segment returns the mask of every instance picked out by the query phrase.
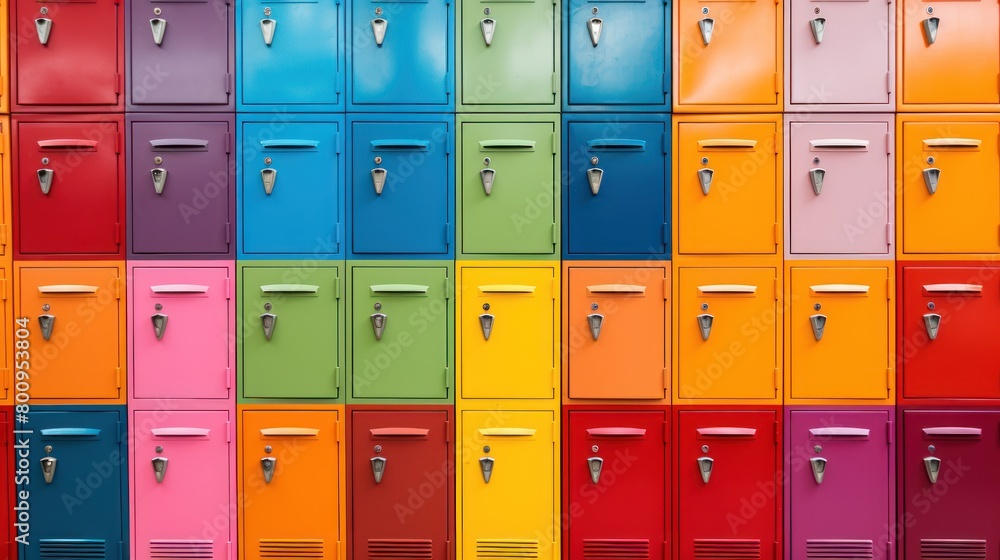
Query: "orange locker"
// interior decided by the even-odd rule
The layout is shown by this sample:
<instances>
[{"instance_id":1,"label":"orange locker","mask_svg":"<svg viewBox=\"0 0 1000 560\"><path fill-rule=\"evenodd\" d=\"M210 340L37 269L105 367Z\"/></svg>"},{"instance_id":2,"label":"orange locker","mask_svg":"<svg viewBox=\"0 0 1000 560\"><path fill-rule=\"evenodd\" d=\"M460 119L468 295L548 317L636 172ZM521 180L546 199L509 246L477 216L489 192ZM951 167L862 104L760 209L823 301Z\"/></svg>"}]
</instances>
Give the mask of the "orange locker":
<instances>
[{"instance_id":1,"label":"orange locker","mask_svg":"<svg viewBox=\"0 0 1000 560\"><path fill-rule=\"evenodd\" d=\"M17 381L27 381L26 375L30 375L30 342L28 338L30 331L30 321L21 320L15 324L13 314L13 301L12 292L13 288L11 264L7 261L0 265L0 320L3 324L0 328L0 369L0 405L15 404ZM23 399L30 398L30 384L21 386L22 404L27 403ZM19 377L18 370L22 372Z\"/></svg>"},{"instance_id":2,"label":"orange locker","mask_svg":"<svg viewBox=\"0 0 1000 560\"><path fill-rule=\"evenodd\" d=\"M0 119L0 258L10 255L11 236L12 182L12 169L7 155L11 153L11 133L10 118L4 114ZM0 46L0 68L4 68L7 62L4 53L4 48ZM6 91L0 91L0 105L5 107L8 98ZM0 14L6 15L5 11L0 8ZM7 29L0 27L0 31ZM1 83L6 84L6 80Z\"/></svg>"}]
</instances>

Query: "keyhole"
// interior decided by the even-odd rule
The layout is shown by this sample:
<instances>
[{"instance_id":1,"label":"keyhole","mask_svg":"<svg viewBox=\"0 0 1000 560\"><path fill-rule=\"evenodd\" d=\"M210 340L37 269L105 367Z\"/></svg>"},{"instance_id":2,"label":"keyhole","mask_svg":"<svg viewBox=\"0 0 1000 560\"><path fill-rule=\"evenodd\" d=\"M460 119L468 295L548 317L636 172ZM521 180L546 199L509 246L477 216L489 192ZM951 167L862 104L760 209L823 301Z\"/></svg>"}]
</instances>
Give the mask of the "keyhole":
<instances>
[{"instance_id":1,"label":"keyhole","mask_svg":"<svg viewBox=\"0 0 1000 560\"><path fill-rule=\"evenodd\" d=\"M482 307L484 311L485 309L487 312L490 308L490 304L488 303L484 303Z\"/></svg>"},{"instance_id":2,"label":"keyhole","mask_svg":"<svg viewBox=\"0 0 1000 560\"><path fill-rule=\"evenodd\" d=\"M162 12L161 8L157 7L153 9L154 16L155 15L161 15Z\"/></svg>"},{"instance_id":3,"label":"keyhole","mask_svg":"<svg viewBox=\"0 0 1000 560\"><path fill-rule=\"evenodd\" d=\"M491 163L491 158L487 157L483 160L484 165L489 166Z\"/></svg>"},{"instance_id":4,"label":"keyhole","mask_svg":"<svg viewBox=\"0 0 1000 560\"><path fill-rule=\"evenodd\" d=\"M702 303L701 305L701 309L704 311L709 309L709 305L706 303Z\"/></svg>"},{"instance_id":5,"label":"keyhole","mask_svg":"<svg viewBox=\"0 0 1000 560\"><path fill-rule=\"evenodd\" d=\"M813 162L814 165L818 165L820 162L820 158L818 157L814 157Z\"/></svg>"},{"instance_id":6,"label":"keyhole","mask_svg":"<svg viewBox=\"0 0 1000 560\"><path fill-rule=\"evenodd\" d=\"M272 307L272 305L270 302L266 302L264 305L265 312L266 311L271 311Z\"/></svg>"},{"instance_id":7,"label":"keyhole","mask_svg":"<svg viewBox=\"0 0 1000 560\"><path fill-rule=\"evenodd\" d=\"M599 450L599 446L595 445L594 444L591 448L591 449L593 453L597 453Z\"/></svg>"},{"instance_id":8,"label":"keyhole","mask_svg":"<svg viewBox=\"0 0 1000 560\"><path fill-rule=\"evenodd\" d=\"M817 7L814 9L814 13L817 14L819 14L821 10L819 9L821 8Z\"/></svg>"},{"instance_id":9,"label":"keyhole","mask_svg":"<svg viewBox=\"0 0 1000 560\"><path fill-rule=\"evenodd\" d=\"M272 453L273 449L272 446L268 445L264 447L264 452L269 454Z\"/></svg>"},{"instance_id":10,"label":"keyhole","mask_svg":"<svg viewBox=\"0 0 1000 560\"><path fill-rule=\"evenodd\" d=\"M43 157L41 160L42 165L48 165L50 160L46 157Z\"/></svg>"},{"instance_id":11,"label":"keyhole","mask_svg":"<svg viewBox=\"0 0 1000 560\"><path fill-rule=\"evenodd\" d=\"M819 311L821 308L821 304L817 303L815 304L814 305L814 310Z\"/></svg>"},{"instance_id":12,"label":"keyhole","mask_svg":"<svg viewBox=\"0 0 1000 560\"><path fill-rule=\"evenodd\" d=\"M374 159L374 163L377 165L382 163L383 159L382 160L381 156L376 156Z\"/></svg>"},{"instance_id":13,"label":"keyhole","mask_svg":"<svg viewBox=\"0 0 1000 560\"><path fill-rule=\"evenodd\" d=\"M490 15L491 13L491 8L487 7L484 10L484 14L486 15Z\"/></svg>"},{"instance_id":14,"label":"keyhole","mask_svg":"<svg viewBox=\"0 0 1000 560\"><path fill-rule=\"evenodd\" d=\"M46 312L47 312L51 309L49 303L48 305L47 303L42 305L42 310Z\"/></svg>"},{"instance_id":15,"label":"keyhole","mask_svg":"<svg viewBox=\"0 0 1000 560\"><path fill-rule=\"evenodd\" d=\"M701 449L703 453L708 453L709 451L709 446L707 445L703 445Z\"/></svg>"},{"instance_id":16,"label":"keyhole","mask_svg":"<svg viewBox=\"0 0 1000 560\"><path fill-rule=\"evenodd\" d=\"M382 304L380 302L376 302L373 307L377 311L381 309L382 308Z\"/></svg>"},{"instance_id":17,"label":"keyhole","mask_svg":"<svg viewBox=\"0 0 1000 560\"><path fill-rule=\"evenodd\" d=\"M161 303L157 303L153 306L156 311L160 311L164 308L163 307Z\"/></svg>"},{"instance_id":18,"label":"keyhole","mask_svg":"<svg viewBox=\"0 0 1000 560\"><path fill-rule=\"evenodd\" d=\"M928 164L933 164L935 160L934 157L930 156L932 157L928 157L926 160Z\"/></svg>"},{"instance_id":19,"label":"keyhole","mask_svg":"<svg viewBox=\"0 0 1000 560\"><path fill-rule=\"evenodd\" d=\"M709 159L707 157L703 157L701 160L701 164L703 165L707 165L709 163Z\"/></svg>"},{"instance_id":20,"label":"keyhole","mask_svg":"<svg viewBox=\"0 0 1000 560\"><path fill-rule=\"evenodd\" d=\"M935 309L936 306L934 302L928 302L927 307L927 308L931 310Z\"/></svg>"},{"instance_id":21,"label":"keyhole","mask_svg":"<svg viewBox=\"0 0 1000 560\"><path fill-rule=\"evenodd\" d=\"M599 163L599 159L596 157L592 157L591 159L591 163L592 165L596 165Z\"/></svg>"},{"instance_id":22,"label":"keyhole","mask_svg":"<svg viewBox=\"0 0 1000 560\"><path fill-rule=\"evenodd\" d=\"M822 451L822 447L818 445L817 444L814 448L814 452L817 454L821 453Z\"/></svg>"},{"instance_id":23,"label":"keyhole","mask_svg":"<svg viewBox=\"0 0 1000 560\"><path fill-rule=\"evenodd\" d=\"M375 10L375 15L380 16L382 15L383 11L384 10L380 7L376 7Z\"/></svg>"},{"instance_id":24,"label":"keyhole","mask_svg":"<svg viewBox=\"0 0 1000 560\"><path fill-rule=\"evenodd\" d=\"M47 445L44 449L45 453L49 454L50 453L53 451L53 447L51 445Z\"/></svg>"},{"instance_id":25,"label":"keyhole","mask_svg":"<svg viewBox=\"0 0 1000 560\"><path fill-rule=\"evenodd\" d=\"M382 451L382 446L380 445L375 445L374 448L374 452L377 453L381 453Z\"/></svg>"},{"instance_id":26,"label":"keyhole","mask_svg":"<svg viewBox=\"0 0 1000 560\"><path fill-rule=\"evenodd\" d=\"M483 447L483 452L488 454L489 452L490 454L490 445L489 447L488 445Z\"/></svg>"},{"instance_id":27,"label":"keyhole","mask_svg":"<svg viewBox=\"0 0 1000 560\"><path fill-rule=\"evenodd\" d=\"M707 7L703 7L702 10L702 14L707 15L709 12L709 8Z\"/></svg>"},{"instance_id":28,"label":"keyhole","mask_svg":"<svg viewBox=\"0 0 1000 560\"><path fill-rule=\"evenodd\" d=\"M163 447L161 446L156 446L155 451L157 453L162 453L163 451Z\"/></svg>"},{"instance_id":29,"label":"keyhole","mask_svg":"<svg viewBox=\"0 0 1000 560\"><path fill-rule=\"evenodd\" d=\"M47 15L49 11L47 7L41 7L40 9L40 13L43 15Z\"/></svg>"},{"instance_id":30,"label":"keyhole","mask_svg":"<svg viewBox=\"0 0 1000 560\"><path fill-rule=\"evenodd\" d=\"M928 447L928 451L930 454L934 454L936 450L936 447L933 445L929 445Z\"/></svg>"},{"instance_id":31,"label":"keyhole","mask_svg":"<svg viewBox=\"0 0 1000 560\"><path fill-rule=\"evenodd\" d=\"M154 160L154 164L158 165L162 164L163 160L164 159L160 156L155 156L153 162Z\"/></svg>"},{"instance_id":32,"label":"keyhole","mask_svg":"<svg viewBox=\"0 0 1000 560\"><path fill-rule=\"evenodd\" d=\"M264 162L265 165L271 165L272 161L272 158L270 157L265 157Z\"/></svg>"},{"instance_id":33,"label":"keyhole","mask_svg":"<svg viewBox=\"0 0 1000 560\"><path fill-rule=\"evenodd\" d=\"M591 309L595 311L598 310L599 306L596 302L591 304Z\"/></svg>"},{"instance_id":34,"label":"keyhole","mask_svg":"<svg viewBox=\"0 0 1000 560\"><path fill-rule=\"evenodd\" d=\"M599 13L599 9L598 7L594 7L592 10L592 14L596 15Z\"/></svg>"},{"instance_id":35,"label":"keyhole","mask_svg":"<svg viewBox=\"0 0 1000 560\"><path fill-rule=\"evenodd\" d=\"M264 15L266 16L270 16L271 14L271 8L269 7L265 7L264 10Z\"/></svg>"},{"instance_id":36,"label":"keyhole","mask_svg":"<svg viewBox=\"0 0 1000 560\"><path fill-rule=\"evenodd\" d=\"M928 7L926 10L927 13L932 15L934 10L933 7Z\"/></svg>"}]
</instances>

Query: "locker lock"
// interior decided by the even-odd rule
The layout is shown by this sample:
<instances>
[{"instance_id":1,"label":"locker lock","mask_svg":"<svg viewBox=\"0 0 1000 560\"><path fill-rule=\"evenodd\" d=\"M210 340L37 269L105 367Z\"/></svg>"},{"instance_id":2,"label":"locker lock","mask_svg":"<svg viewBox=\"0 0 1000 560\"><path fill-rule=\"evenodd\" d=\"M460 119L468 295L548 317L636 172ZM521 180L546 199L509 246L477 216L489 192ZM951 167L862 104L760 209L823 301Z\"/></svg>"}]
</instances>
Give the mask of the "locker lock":
<instances>
[{"instance_id":1,"label":"locker lock","mask_svg":"<svg viewBox=\"0 0 1000 560\"><path fill-rule=\"evenodd\" d=\"M483 452L488 454L491 450L490 445L489 447L488 445L483 447Z\"/></svg>"},{"instance_id":2,"label":"locker lock","mask_svg":"<svg viewBox=\"0 0 1000 560\"><path fill-rule=\"evenodd\" d=\"M162 304L158 303L157 302L154 306L154 309L157 311L161 311L163 308Z\"/></svg>"},{"instance_id":3,"label":"locker lock","mask_svg":"<svg viewBox=\"0 0 1000 560\"><path fill-rule=\"evenodd\" d=\"M821 304L817 303L815 304L814 305L814 310L818 311L821 310L822 307Z\"/></svg>"},{"instance_id":4,"label":"locker lock","mask_svg":"<svg viewBox=\"0 0 1000 560\"><path fill-rule=\"evenodd\" d=\"M273 306L272 305L270 302L266 302L264 305L265 312L266 311L271 311Z\"/></svg>"},{"instance_id":5,"label":"locker lock","mask_svg":"<svg viewBox=\"0 0 1000 560\"><path fill-rule=\"evenodd\" d=\"M702 10L702 14L707 15L709 12L709 8L707 7L703 7Z\"/></svg>"},{"instance_id":6,"label":"locker lock","mask_svg":"<svg viewBox=\"0 0 1000 560\"><path fill-rule=\"evenodd\" d=\"M591 304L591 309L596 311L599 307L599 306L596 302Z\"/></svg>"},{"instance_id":7,"label":"locker lock","mask_svg":"<svg viewBox=\"0 0 1000 560\"><path fill-rule=\"evenodd\" d=\"M709 309L709 305L706 303L702 303L701 305L701 309L703 310L707 310Z\"/></svg>"},{"instance_id":8,"label":"locker lock","mask_svg":"<svg viewBox=\"0 0 1000 560\"><path fill-rule=\"evenodd\" d=\"M928 164L932 164L936 161L935 160L933 156L929 156L926 160Z\"/></svg>"},{"instance_id":9,"label":"locker lock","mask_svg":"<svg viewBox=\"0 0 1000 560\"><path fill-rule=\"evenodd\" d=\"M271 165L272 161L272 158L270 157L265 157L264 160L264 164L267 165Z\"/></svg>"},{"instance_id":10,"label":"locker lock","mask_svg":"<svg viewBox=\"0 0 1000 560\"><path fill-rule=\"evenodd\" d=\"M708 453L710 448L709 447L708 445L703 445L701 449L703 453Z\"/></svg>"},{"instance_id":11,"label":"locker lock","mask_svg":"<svg viewBox=\"0 0 1000 560\"><path fill-rule=\"evenodd\" d=\"M935 453L936 449L937 448L933 445L929 445L928 448L928 453L933 454Z\"/></svg>"},{"instance_id":12,"label":"locker lock","mask_svg":"<svg viewBox=\"0 0 1000 560\"><path fill-rule=\"evenodd\" d=\"M817 445L815 446L814 447L814 452L818 454L822 452L822 447L818 445Z\"/></svg>"},{"instance_id":13,"label":"locker lock","mask_svg":"<svg viewBox=\"0 0 1000 560\"><path fill-rule=\"evenodd\" d=\"M380 7L376 7L375 10L375 15L379 16L382 15L383 11L384 10Z\"/></svg>"},{"instance_id":14,"label":"locker lock","mask_svg":"<svg viewBox=\"0 0 1000 560\"><path fill-rule=\"evenodd\" d=\"M819 157L814 157L812 161L814 165L816 165L820 164L821 161Z\"/></svg>"},{"instance_id":15,"label":"locker lock","mask_svg":"<svg viewBox=\"0 0 1000 560\"><path fill-rule=\"evenodd\" d=\"M814 9L814 13L816 14L819 14L821 11L819 7L817 7Z\"/></svg>"},{"instance_id":16,"label":"locker lock","mask_svg":"<svg viewBox=\"0 0 1000 560\"><path fill-rule=\"evenodd\" d=\"M54 448L50 445L46 445L44 449L45 453L51 453L53 449Z\"/></svg>"},{"instance_id":17,"label":"locker lock","mask_svg":"<svg viewBox=\"0 0 1000 560\"><path fill-rule=\"evenodd\" d=\"M927 307L927 308L931 310L935 309L936 306L935 306L934 302L928 302Z\"/></svg>"},{"instance_id":18,"label":"locker lock","mask_svg":"<svg viewBox=\"0 0 1000 560\"><path fill-rule=\"evenodd\" d=\"M373 307L376 311L381 310L382 306L383 305L379 302L376 302L373 306Z\"/></svg>"},{"instance_id":19,"label":"locker lock","mask_svg":"<svg viewBox=\"0 0 1000 560\"><path fill-rule=\"evenodd\" d=\"M156 446L155 448L155 452L158 453L162 453L163 451L163 447L161 446Z\"/></svg>"},{"instance_id":20,"label":"locker lock","mask_svg":"<svg viewBox=\"0 0 1000 560\"><path fill-rule=\"evenodd\" d=\"M48 10L49 11L47 7L41 7L40 10L40 14L44 15L48 14Z\"/></svg>"},{"instance_id":21,"label":"locker lock","mask_svg":"<svg viewBox=\"0 0 1000 560\"><path fill-rule=\"evenodd\" d=\"M382 446L380 445L375 445L374 448L374 452L377 453L381 453L382 451Z\"/></svg>"},{"instance_id":22,"label":"locker lock","mask_svg":"<svg viewBox=\"0 0 1000 560\"><path fill-rule=\"evenodd\" d=\"M599 13L599 9L598 7L594 7L593 9L592 7L592 14L596 15Z\"/></svg>"},{"instance_id":23,"label":"locker lock","mask_svg":"<svg viewBox=\"0 0 1000 560\"><path fill-rule=\"evenodd\" d=\"M266 16L270 16L271 14L271 8L269 7L265 7L263 10L264 15Z\"/></svg>"},{"instance_id":24,"label":"locker lock","mask_svg":"<svg viewBox=\"0 0 1000 560\"><path fill-rule=\"evenodd\" d=\"M490 308L490 304L488 303L484 303L482 307L483 309L488 311Z\"/></svg>"},{"instance_id":25,"label":"locker lock","mask_svg":"<svg viewBox=\"0 0 1000 560\"><path fill-rule=\"evenodd\" d=\"M487 7L484 10L484 14L486 15L490 15L491 13L491 8Z\"/></svg>"},{"instance_id":26,"label":"locker lock","mask_svg":"<svg viewBox=\"0 0 1000 560\"><path fill-rule=\"evenodd\" d=\"M161 8L157 7L153 9L154 16L155 15L161 15L162 12Z\"/></svg>"},{"instance_id":27,"label":"locker lock","mask_svg":"<svg viewBox=\"0 0 1000 560\"><path fill-rule=\"evenodd\" d=\"M155 163L154 164L158 165L162 164L163 160L164 159L160 156L155 156L153 162Z\"/></svg>"},{"instance_id":28,"label":"locker lock","mask_svg":"<svg viewBox=\"0 0 1000 560\"><path fill-rule=\"evenodd\" d=\"M272 453L273 449L272 446L268 445L264 447L264 452L269 454Z\"/></svg>"},{"instance_id":29,"label":"locker lock","mask_svg":"<svg viewBox=\"0 0 1000 560\"><path fill-rule=\"evenodd\" d=\"M374 159L374 163L377 165L382 163L383 160L381 156L376 156Z\"/></svg>"},{"instance_id":30,"label":"locker lock","mask_svg":"<svg viewBox=\"0 0 1000 560\"><path fill-rule=\"evenodd\" d=\"M597 165L599 162L599 160L596 156L591 158L590 163L593 165Z\"/></svg>"},{"instance_id":31,"label":"locker lock","mask_svg":"<svg viewBox=\"0 0 1000 560\"><path fill-rule=\"evenodd\" d=\"M703 165L707 165L709 162L709 158L705 157L704 156L701 160L701 164Z\"/></svg>"},{"instance_id":32,"label":"locker lock","mask_svg":"<svg viewBox=\"0 0 1000 560\"><path fill-rule=\"evenodd\" d=\"M41 164L44 165L48 165L50 161L49 158L45 157L44 156L41 160ZM44 8L43 9L44 11Z\"/></svg>"},{"instance_id":33,"label":"locker lock","mask_svg":"<svg viewBox=\"0 0 1000 560\"><path fill-rule=\"evenodd\" d=\"M591 449L593 453L597 453L599 450L599 446L595 445L593 445Z\"/></svg>"},{"instance_id":34,"label":"locker lock","mask_svg":"<svg viewBox=\"0 0 1000 560\"><path fill-rule=\"evenodd\" d=\"M932 15L934 10L933 7L928 7L926 10L927 13Z\"/></svg>"},{"instance_id":35,"label":"locker lock","mask_svg":"<svg viewBox=\"0 0 1000 560\"><path fill-rule=\"evenodd\" d=\"M50 311L51 308L49 304L48 305L47 303L42 305L42 310L46 312Z\"/></svg>"}]
</instances>

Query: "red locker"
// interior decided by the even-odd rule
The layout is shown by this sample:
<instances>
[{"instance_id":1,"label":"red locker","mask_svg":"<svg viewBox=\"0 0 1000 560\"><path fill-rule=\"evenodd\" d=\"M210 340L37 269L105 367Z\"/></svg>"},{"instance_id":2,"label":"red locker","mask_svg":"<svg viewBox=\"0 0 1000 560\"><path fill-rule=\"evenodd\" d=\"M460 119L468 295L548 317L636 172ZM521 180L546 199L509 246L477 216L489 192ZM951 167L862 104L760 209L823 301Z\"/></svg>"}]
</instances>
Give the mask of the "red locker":
<instances>
[{"instance_id":1,"label":"red locker","mask_svg":"<svg viewBox=\"0 0 1000 560\"><path fill-rule=\"evenodd\" d=\"M25 459L24 455L31 453L27 446L23 445L21 440L14 440L14 449L11 451L11 433L13 406L0 407L0 426L4 427L0 432L0 445L7 451L0 459L0 509L0 539L6 544L6 548L0 545L0 552L7 558L13 560L17 559L17 544L14 539L19 534L30 533L30 502L26 500L19 500L15 491L15 482L24 482L15 480L15 468L19 459Z\"/></svg>"}]
</instances>

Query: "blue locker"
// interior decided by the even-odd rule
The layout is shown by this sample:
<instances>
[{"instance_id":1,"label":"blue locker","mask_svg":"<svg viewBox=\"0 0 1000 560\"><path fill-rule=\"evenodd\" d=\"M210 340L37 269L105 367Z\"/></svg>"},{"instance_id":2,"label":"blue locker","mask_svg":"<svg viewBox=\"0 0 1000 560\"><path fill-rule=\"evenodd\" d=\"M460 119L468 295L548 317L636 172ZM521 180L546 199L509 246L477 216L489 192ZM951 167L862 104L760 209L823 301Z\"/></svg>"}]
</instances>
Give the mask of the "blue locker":
<instances>
[{"instance_id":1,"label":"blue locker","mask_svg":"<svg viewBox=\"0 0 1000 560\"><path fill-rule=\"evenodd\" d=\"M453 254L454 220L454 178L452 157L454 120L450 115L401 115L390 121L370 116L352 116L348 125L352 152L348 172L350 179L348 202L350 228L348 258L450 258Z\"/></svg>"},{"instance_id":2,"label":"blue locker","mask_svg":"<svg viewBox=\"0 0 1000 560\"><path fill-rule=\"evenodd\" d=\"M565 3L563 22L564 47L563 52L563 109L569 111L671 111L671 61L671 6L666 0L570 0Z\"/></svg>"},{"instance_id":3,"label":"blue locker","mask_svg":"<svg viewBox=\"0 0 1000 560\"><path fill-rule=\"evenodd\" d=\"M249 0L239 3L239 20L236 31L237 111L342 112L344 108L343 89L345 58L344 4L339 0Z\"/></svg>"},{"instance_id":4,"label":"blue locker","mask_svg":"<svg viewBox=\"0 0 1000 560\"><path fill-rule=\"evenodd\" d=\"M563 207L564 256L569 259L640 259L654 255L670 255L670 124L670 115L586 115L566 114L563 123L566 144L563 151L564 167L568 174L563 186L566 203Z\"/></svg>"},{"instance_id":5,"label":"blue locker","mask_svg":"<svg viewBox=\"0 0 1000 560\"><path fill-rule=\"evenodd\" d=\"M343 116L283 115L279 124L273 115L254 115L242 114L237 125L240 132L238 160L240 167L238 171L239 183L237 190L238 259L344 259L344 167L341 154L342 146Z\"/></svg>"},{"instance_id":6,"label":"blue locker","mask_svg":"<svg viewBox=\"0 0 1000 560\"><path fill-rule=\"evenodd\" d=\"M382 0L370 2L352 2L348 42L348 111L378 110L383 111L454 111L454 5L451 0Z\"/></svg>"},{"instance_id":7,"label":"blue locker","mask_svg":"<svg viewBox=\"0 0 1000 560\"><path fill-rule=\"evenodd\" d=\"M15 460L29 463L27 475L17 474L16 481L18 493L27 492L30 506L30 529L26 544L19 543L19 558L23 560L94 558L105 560L125 560L128 547L127 471L124 429L125 407L76 407L33 406L28 423L18 421L15 436ZM27 449L21 445L27 439Z\"/></svg>"}]
</instances>

